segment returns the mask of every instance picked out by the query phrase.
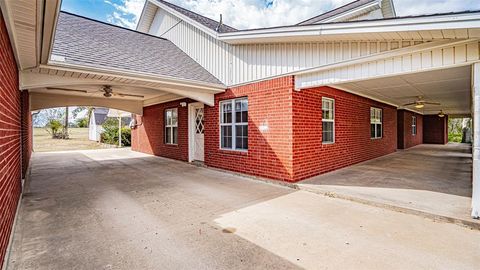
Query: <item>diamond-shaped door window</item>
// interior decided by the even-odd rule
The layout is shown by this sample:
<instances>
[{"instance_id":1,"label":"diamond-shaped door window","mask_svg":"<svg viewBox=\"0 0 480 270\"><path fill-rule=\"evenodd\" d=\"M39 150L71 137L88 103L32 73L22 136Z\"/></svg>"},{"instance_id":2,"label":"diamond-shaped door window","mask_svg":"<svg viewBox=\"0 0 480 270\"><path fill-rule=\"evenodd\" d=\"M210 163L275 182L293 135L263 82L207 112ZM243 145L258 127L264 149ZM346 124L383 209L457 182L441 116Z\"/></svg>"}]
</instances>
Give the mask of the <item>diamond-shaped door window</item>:
<instances>
[{"instance_id":1,"label":"diamond-shaped door window","mask_svg":"<svg viewBox=\"0 0 480 270\"><path fill-rule=\"evenodd\" d=\"M196 133L199 134L203 134L204 132L204 110L203 108L199 108L195 110L195 115Z\"/></svg>"}]
</instances>

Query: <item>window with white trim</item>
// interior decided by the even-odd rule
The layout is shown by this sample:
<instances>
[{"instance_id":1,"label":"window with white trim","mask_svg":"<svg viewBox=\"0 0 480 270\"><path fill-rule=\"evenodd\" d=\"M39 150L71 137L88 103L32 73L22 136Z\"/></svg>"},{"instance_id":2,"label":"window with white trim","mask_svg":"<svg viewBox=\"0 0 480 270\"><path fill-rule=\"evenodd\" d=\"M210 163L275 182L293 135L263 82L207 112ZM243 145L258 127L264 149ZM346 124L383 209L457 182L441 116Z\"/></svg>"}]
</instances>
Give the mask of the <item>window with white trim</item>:
<instances>
[{"instance_id":1,"label":"window with white trim","mask_svg":"<svg viewBox=\"0 0 480 270\"><path fill-rule=\"evenodd\" d=\"M412 116L412 135L416 135L417 133L417 120L416 116Z\"/></svg>"},{"instance_id":2,"label":"window with white trim","mask_svg":"<svg viewBox=\"0 0 480 270\"><path fill-rule=\"evenodd\" d=\"M322 142L325 143L334 143L335 139L335 132L334 113L335 115L334 108L334 99L327 98L323 97L322 100Z\"/></svg>"},{"instance_id":3,"label":"window with white trim","mask_svg":"<svg viewBox=\"0 0 480 270\"><path fill-rule=\"evenodd\" d=\"M177 108L172 108L174 109L166 109L165 112L165 143L168 144L177 144L178 138L178 115Z\"/></svg>"},{"instance_id":4,"label":"window with white trim","mask_svg":"<svg viewBox=\"0 0 480 270\"><path fill-rule=\"evenodd\" d=\"M382 138L382 109L378 108L371 107L370 113L371 115L370 119L371 125L371 138L374 139Z\"/></svg>"},{"instance_id":5,"label":"window with white trim","mask_svg":"<svg viewBox=\"0 0 480 270\"><path fill-rule=\"evenodd\" d=\"M248 98L239 98L237 99L226 100L220 102L220 149L238 150L243 151L248 149Z\"/></svg>"}]
</instances>

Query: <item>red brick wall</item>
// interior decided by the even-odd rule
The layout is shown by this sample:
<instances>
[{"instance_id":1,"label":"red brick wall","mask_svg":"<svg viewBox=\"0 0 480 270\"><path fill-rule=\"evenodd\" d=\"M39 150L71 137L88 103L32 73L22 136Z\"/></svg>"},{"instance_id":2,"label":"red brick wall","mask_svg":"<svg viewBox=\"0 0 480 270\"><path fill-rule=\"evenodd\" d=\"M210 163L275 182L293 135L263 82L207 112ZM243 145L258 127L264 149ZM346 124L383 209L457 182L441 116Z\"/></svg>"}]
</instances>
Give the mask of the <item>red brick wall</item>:
<instances>
[{"instance_id":1,"label":"red brick wall","mask_svg":"<svg viewBox=\"0 0 480 270\"><path fill-rule=\"evenodd\" d=\"M21 136L22 140L21 144L22 152L22 178L25 178L27 171L32 151L33 144L32 117L29 108L29 95L28 91L21 91L21 109L22 107L21 116Z\"/></svg>"},{"instance_id":2,"label":"red brick wall","mask_svg":"<svg viewBox=\"0 0 480 270\"><path fill-rule=\"evenodd\" d=\"M448 143L448 115L442 118L437 115L423 115L423 142L433 144L444 144Z\"/></svg>"},{"instance_id":3,"label":"red brick wall","mask_svg":"<svg viewBox=\"0 0 480 270\"><path fill-rule=\"evenodd\" d=\"M297 181L373 158L394 152L397 147L397 112L396 108L339 90L327 87L308 89L298 92L294 90L294 78L290 76L250 84L229 89L225 93L215 94L215 106L205 106L205 164L209 166L274 179L288 181ZM179 101L145 107L142 119L138 118L139 127L132 131L132 150L188 161L188 109L177 106ZM219 101L241 97L247 97L249 105L248 130L248 151L245 152L219 149ZM336 143L327 145L322 144L321 103L322 96L335 98L335 109ZM179 145L175 147L163 145L163 111L169 107L179 107ZM371 140L370 135L370 110L371 106L383 109L383 138ZM269 126L266 131L259 126Z\"/></svg>"},{"instance_id":4,"label":"red brick wall","mask_svg":"<svg viewBox=\"0 0 480 270\"><path fill-rule=\"evenodd\" d=\"M16 211L18 201L21 191L21 121L21 93L18 88L18 73L17 68L3 17L0 12L0 268L4 259Z\"/></svg>"},{"instance_id":5,"label":"red brick wall","mask_svg":"<svg viewBox=\"0 0 480 270\"><path fill-rule=\"evenodd\" d=\"M294 182L310 177L394 152L397 146L397 111L394 107L329 87L318 87L293 93L293 135L294 141L293 150ZM335 144L322 144L322 106L321 102L322 97L335 98ZM370 107L375 107L383 109L383 137L379 139L370 139Z\"/></svg>"},{"instance_id":6,"label":"red brick wall","mask_svg":"<svg viewBox=\"0 0 480 270\"><path fill-rule=\"evenodd\" d=\"M423 143L423 116L419 114L410 111L404 110L398 110L397 115L397 121L398 149L406 149L414 146ZM415 135L412 134L412 116L416 116L417 122L417 134Z\"/></svg>"},{"instance_id":7,"label":"red brick wall","mask_svg":"<svg viewBox=\"0 0 480 270\"><path fill-rule=\"evenodd\" d=\"M184 161L188 161L188 106L184 107L180 107L180 102L191 102L187 99L184 99L145 107L143 111L143 116L137 116L137 121L138 127L132 130L132 150L150 154ZM178 145L173 145L165 144L164 129L164 115L165 109L176 108L178 109Z\"/></svg>"},{"instance_id":8,"label":"red brick wall","mask_svg":"<svg viewBox=\"0 0 480 270\"><path fill-rule=\"evenodd\" d=\"M253 175L289 181L293 180L292 155L292 113L291 98L294 86L293 77L289 76L250 84L229 89L224 93L215 95L215 107L205 106L205 165ZM231 99L238 97L248 97L249 108L248 115L248 152L243 152L224 150L219 150L219 104L221 100ZM258 129L260 125L268 126L268 130L262 132Z\"/></svg>"}]
</instances>

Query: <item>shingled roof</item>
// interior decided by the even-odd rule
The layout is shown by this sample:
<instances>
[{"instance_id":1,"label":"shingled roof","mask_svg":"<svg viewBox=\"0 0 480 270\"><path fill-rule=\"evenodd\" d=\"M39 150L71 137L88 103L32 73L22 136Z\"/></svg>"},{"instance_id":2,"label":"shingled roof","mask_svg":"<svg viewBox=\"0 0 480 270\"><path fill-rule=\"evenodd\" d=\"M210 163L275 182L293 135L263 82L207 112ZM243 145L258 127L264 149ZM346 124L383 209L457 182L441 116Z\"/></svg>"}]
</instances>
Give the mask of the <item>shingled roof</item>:
<instances>
[{"instance_id":1,"label":"shingled roof","mask_svg":"<svg viewBox=\"0 0 480 270\"><path fill-rule=\"evenodd\" d=\"M168 40L101 22L65 12L60 12L54 40L52 54L57 60L63 58L65 63L93 67L122 69L128 71L139 72L162 76L168 76L180 79L185 79L209 83L221 84L220 81Z\"/></svg>"},{"instance_id":2,"label":"shingled roof","mask_svg":"<svg viewBox=\"0 0 480 270\"><path fill-rule=\"evenodd\" d=\"M219 27L219 22L216 21L196 13L178 6L163 0L156 0L159 2L190 18L207 27L211 29L220 33L234 32L238 30L234 28L222 23Z\"/></svg>"},{"instance_id":3,"label":"shingled roof","mask_svg":"<svg viewBox=\"0 0 480 270\"><path fill-rule=\"evenodd\" d=\"M364 5L373 2L377 0L357 0L342 6L319 15L306 20L299 23L296 25L306 25L318 23L326 19L330 18L348 11Z\"/></svg>"}]
</instances>

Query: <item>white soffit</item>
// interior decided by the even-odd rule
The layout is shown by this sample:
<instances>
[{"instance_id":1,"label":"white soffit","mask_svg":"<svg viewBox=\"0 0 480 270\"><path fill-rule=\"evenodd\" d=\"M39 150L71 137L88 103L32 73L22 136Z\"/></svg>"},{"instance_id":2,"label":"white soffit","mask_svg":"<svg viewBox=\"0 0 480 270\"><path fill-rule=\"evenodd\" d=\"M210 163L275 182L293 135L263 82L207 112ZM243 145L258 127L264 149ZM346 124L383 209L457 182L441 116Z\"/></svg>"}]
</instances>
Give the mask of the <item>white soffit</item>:
<instances>
[{"instance_id":1,"label":"white soffit","mask_svg":"<svg viewBox=\"0 0 480 270\"><path fill-rule=\"evenodd\" d=\"M0 1L0 4L9 35L18 65L20 69L35 67L37 63L38 52L37 33L37 20L38 16L37 1L31 0L7 0L3 1Z\"/></svg>"},{"instance_id":2,"label":"white soffit","mask_svg":"<svg viewBox=\"0 0 480 270\"><path fill-rule=\"evenodd\" d=\"M471 75L471 66L462 66L453 68L424 72L415 73L383 78L332 85L331 86L390 104L407 109L425 114L435 114L442 110L447 114L467 115L470 114L471 92L470 93ZM426 101L438 102L442 105L427 105L422 109L417 109L412 106L405 107L402 105L415 101L418 96L422 96Z\"/></svg>"}]
</instances>

